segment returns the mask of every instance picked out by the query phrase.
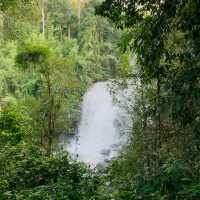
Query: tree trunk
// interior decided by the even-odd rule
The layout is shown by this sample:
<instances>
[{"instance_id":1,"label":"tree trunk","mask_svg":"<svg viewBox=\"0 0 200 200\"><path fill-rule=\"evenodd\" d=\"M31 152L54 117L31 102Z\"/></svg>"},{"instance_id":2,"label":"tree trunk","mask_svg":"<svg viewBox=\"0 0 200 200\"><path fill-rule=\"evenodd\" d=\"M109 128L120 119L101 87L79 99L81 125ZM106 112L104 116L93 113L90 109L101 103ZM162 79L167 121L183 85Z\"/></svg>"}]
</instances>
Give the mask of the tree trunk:
<instances>
[{"instance_id":1,"label":"tree trunk","mask_svg":"<svg viewBox=\"0 0 200 200\"><path fill-rule=\"evenodd\" d=\"M45 6L44 0L42 0L41 10L42 18L42 33L45 37L45 10L44 6Z\"/></svg>"},{"instance_id":2,"label":"tree trunk","mask_svg":"<svg viewBox=\"0 0 200 200\"><path fill-rule=\"evenodd\" d=\"M48 32L47 34L47 23L48 19L47 6L48 0L41 0L41 6L40 4L41 8L42 22L42 34L45 36L43 37L47 36Z\"/></svg>"},{"instance_id":3,"label":"tree trunk","mask_svg":"<svg viewBox=\"0 0 200 200\"><path fill-rule=\"evenodd\" d=\"M54 97L53 97L50 77L48 73L44 73L45 78L47 83L47 93L48 97L49 105L47 112L48 113L47 124L48 124L47 127L47 131L46 136L48 141L47 144L47 154L50 155L51 155L52 151L52 141L55 130L54 121Z\"/></svg>"},{"instance_id":4,"label":"tree trunk","mask_svg":"<svg viewBox=\"0 0 200 200\"><path fill-rule=\"evenodd\" d=\"M157 125L158 123L157 127L158 131L158 134L157 141L158 139L157 144L159 148L161 145L161 81L159 75L157 77Z\"/></svg>"},{"instance_id":5,"label":"tree trunk","mask_svg":"<svg viewBox=\"0 0 200 200\"><path fill-rule=\"evenodd\" d=\"M156 106L156 116L157 120L156 118L157 124L156 129L155 144L156 160L156 165L155 169L158 169L158 171L161 165L161 162L160 151L162 144L162 137L161 133L162 135L161 126L162 128L161 122L162 124L161 119L161 79L159 73L157 75L157 83Z\"/></svg>"},{"instance_id":6,"label":"tree trunk","mask_svg":"<svg viewBox=\"0 0 200 200\"><path fill-rule=\"evenodd\" d=\"M80 0L77 0L77 5L78 9L77 7L78 11L77 15L78 13L78 25L80 29L81 17L81 4Z\"/></svg>"},{"instance_id":7,"label":"tree trunk","mask_svg":"<svg viewBox=\"0 0 200 200\"><path fill-rule=\"evenodd\" d=\"M71 27L72 26L68 25L68 37L70 40L71 36Z\"/></svg>"}]
</instances>

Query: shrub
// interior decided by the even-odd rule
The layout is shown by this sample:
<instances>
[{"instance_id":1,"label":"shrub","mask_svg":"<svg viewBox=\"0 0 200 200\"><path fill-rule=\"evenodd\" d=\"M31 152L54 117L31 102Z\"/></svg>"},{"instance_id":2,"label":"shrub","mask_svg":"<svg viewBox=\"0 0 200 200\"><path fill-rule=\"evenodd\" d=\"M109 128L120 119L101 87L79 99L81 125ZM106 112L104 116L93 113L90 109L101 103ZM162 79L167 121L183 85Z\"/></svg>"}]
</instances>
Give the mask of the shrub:
<instances>
[{"instance_id":1,"label":"shrub","mask_svg":"<svg viewBox=\"0 0 200 200\"><path fill-rule=\"evenodd\" d=\"M35 65L40 64L46 61L50 55L50 50L47 46L43 45L27 45L16 57L16 62L20 68L27 69L31 63L32 64L35 66Z\"/></svg>"}]
</instances>

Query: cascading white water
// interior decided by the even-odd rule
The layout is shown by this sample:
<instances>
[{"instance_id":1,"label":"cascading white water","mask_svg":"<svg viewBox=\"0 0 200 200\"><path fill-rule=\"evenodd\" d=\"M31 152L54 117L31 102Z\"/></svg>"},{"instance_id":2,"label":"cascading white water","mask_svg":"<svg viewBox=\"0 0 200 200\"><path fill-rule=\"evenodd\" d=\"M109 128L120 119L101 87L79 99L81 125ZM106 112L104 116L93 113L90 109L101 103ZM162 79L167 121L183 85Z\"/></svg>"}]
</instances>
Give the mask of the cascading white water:
<instances>
[{"instance_id":1,"label":"cascading white water","mask_svg":"<svg viewBox=\"0 0 200 200\"><path fill-rule=\"evenodd\" d=\"M69 144L66 146L67 150L79 160L94 166L95 165L103 163L112 159L112 158L117 156L117 153L125 139L123 135L120 134L120 128L122 125L122 121L120 120L120 116L123 112L122 108L113 103L113 99L107 84L109 82L98 82L85 94L82 106L82 115L80 124L78 130L77 140L75 139Z\"/></svg>"}]
</instances>

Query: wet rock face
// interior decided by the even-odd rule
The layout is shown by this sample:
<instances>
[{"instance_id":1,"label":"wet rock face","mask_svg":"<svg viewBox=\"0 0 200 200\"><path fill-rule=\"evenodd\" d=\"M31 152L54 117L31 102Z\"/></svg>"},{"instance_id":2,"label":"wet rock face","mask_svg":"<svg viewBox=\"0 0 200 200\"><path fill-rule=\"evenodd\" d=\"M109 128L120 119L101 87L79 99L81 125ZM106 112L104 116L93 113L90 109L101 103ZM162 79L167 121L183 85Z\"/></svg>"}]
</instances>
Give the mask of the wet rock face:
<instances>
[{"instance_id":1,"label":"wet rock face","mask_svg":"<svg viewBox=\"0 0 200 200\"><path fill-rule=\"evenodd\" d=\"M105 156L109 156L111 152L111 150L109 149L103 149L101 152L101 154Z\"/></svg>"}]
</instances>

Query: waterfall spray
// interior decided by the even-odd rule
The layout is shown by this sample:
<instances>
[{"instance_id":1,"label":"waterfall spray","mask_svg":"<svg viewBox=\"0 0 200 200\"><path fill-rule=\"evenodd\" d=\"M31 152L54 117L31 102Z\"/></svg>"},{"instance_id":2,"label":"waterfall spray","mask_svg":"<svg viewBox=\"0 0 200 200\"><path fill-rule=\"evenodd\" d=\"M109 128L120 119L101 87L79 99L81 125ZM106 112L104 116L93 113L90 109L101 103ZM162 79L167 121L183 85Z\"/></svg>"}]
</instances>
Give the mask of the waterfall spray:
<instances>
[{"instance_id":1,"label":"waterfall spray","mask_svg":"<svg viewBox=\"0 0 200 200\"><path fill-rule=\"evenodd\" d=\"M124 110L118 105L113 103L113 98L108 86L108 82L99 82L94 84L85 95L83 100L81 121L78 130L77 140L75 139L68 145L66 147L73 157L88 164L93 165L102 164L108 161L117 156L119 150L122 145L125 141L124 137L120 132L120 126L123 126L121 121L127 121L124 114L120 120L120 113L124 113Z\"/></svg>"}]
</instances>

